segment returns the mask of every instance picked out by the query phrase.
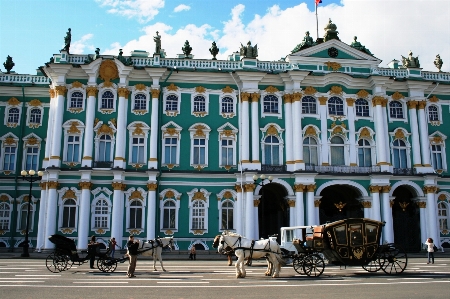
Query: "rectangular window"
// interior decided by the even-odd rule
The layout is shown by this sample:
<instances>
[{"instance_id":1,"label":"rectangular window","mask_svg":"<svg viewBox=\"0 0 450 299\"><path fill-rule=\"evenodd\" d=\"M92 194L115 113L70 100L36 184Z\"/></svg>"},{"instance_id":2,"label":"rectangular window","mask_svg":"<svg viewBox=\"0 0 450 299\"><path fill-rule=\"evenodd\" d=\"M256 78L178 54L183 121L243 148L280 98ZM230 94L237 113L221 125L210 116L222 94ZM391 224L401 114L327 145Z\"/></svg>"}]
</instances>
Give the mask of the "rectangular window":
<instances>
[{"instance_id":1,"label":"rectangular window","mask_svg":"<svg viewBox=\"0 0 450 299\"><path fill-rule=\"evenodd\" d=\"M225 208L223 209L222 210L222 223L221 228L222 230L226 230L233 229L233 209L231 208Z\"/></svg>"},{"instance_id":2,"label":"rectangular window","mask_svg":"<svg viewBox=\"0 0 450 299\"><path fill-rule=\"evenodd\" d=\"M368 167L372 165L371 158L371 149L369 148L358 148L358 157L359 167Z\"/></svg>"},{"instance_id":3,"label":"rectangular window","mask_svg":"<svg viewBox=\"0 0 450 299\"><path fill-rule=\"evenodd\" d=\"M192 229L204 229L204 220L205 212L203 208L196 208L198 209L193 209Z\"/></svg>"},{"instance_id":4,"label":"rectangular window","mask_svg":"<svg viewBox=\"0 0 450 299\"><path fill-rule=\"evenodd\" d=\"M27 147L26 156L26 162L25 169L28 170L33 170L37 171L38 167L38 148L36 147Z\"/></svg>"},{"instance_id":5,"label":"rectangular window","mask_svg":"<svg viewBox=\"0 0 450 299\"><path fill-rule=\"evenodd\" d=\"M20 220L19 229L21 230L25 230L26 228L28 212L27 209L28 209L27 205L23 205L22 207ZM30 221L32 220L30 216ZM31 210L30 211L31 213ZM31 226L30 227L31 229Z\"/></svg>"},{"instance_id":6,"label":"rectangular window","mask_svg":"<svg viewBox=\"0 0 450 299\"><path fill-rule=\"evenodd\" d=\"M0 203L0 229L3 230L7 230L9 229L9 225L10 213L9 207L6 203L2 203L1 205Z\"/></svg>"},{"instance_id":7,"label":"rectangular window","mask_svg":"<svg viewBox=\"0 0 450 299\"><path fill-rule=\"evenodd\" d=\"M144 151L145 147L144 142L144 138L133 138L132 143L132 163L145 163L144 158Z\"/></svg>"},{"instance_id":8,"label":"rectangular window","mask_svg":"<svg viewBox=\"0 0 450 299\"><path fill-rule=\"evenodd\" d=\"M221 165L224 166L229 165L233 165L233 140L227 139L223 139L221 142L222 149L221 150L222 157L221 158Z\"/></svg>"},{"instance_id":9,"label":"rectangular window","mask_svg":"<svg viewBox=\"0 0 450 299\"><path fill-rule=\"evenodd\" d=\"M16 150L17 149L16 146L6 146L4 151L3 170L11 170L11 171L15 170L15 166Z\"/></svg>"},{"instance_id":10,"label":"rectangular window","mask_svg":"<svg viewBox=\"0 0 450 299\"><path fill-rule=\"evenodd\" d=\"M131 208L130 211L130 223L129 228L134 229L138 228L138 229L142 228L142 209L140 208Z\"/></svg>"},{"instance_id":11,"label":"rectangular window","mask_svg":"<svg viewBox=\"0 0 450 299\"><path fill-rule=\"evenodd\" d=\"M67 151L66 162L81 162L79 161L80 145L80 137L78 136L68 136Z\"/></svg>"},{"instance_id":12,"label":"rectangular window","mask_svg":"<svg viewBox=\"0 0 450 299\"><path fill-rule=\"evenodd\" d=\"M205 139L194 139L193 142L194 140L193 156L194 154L193 160L193 164L205 164L205 159L206 145L205 147L206 142Z\"/></svg>"},{"instance_id":13,"label":"rectangular window","mask_svg":"<svg viewBox=\"0 0 450 299\"><path fill-rule=\"evenodd\" d=\"M432 149L432 164L433 162L434 169L443 169L442 162L442 146L440 145L431 145Z\"/></svg>"},{"instance_id":14,"label":"rectangular window","mask_svg":"<svg viewBox=\"0 0 450 299\"><path fill-rule=\"evenodd\" d=\"M76 207L74 206L65 206L63 212L63 220L62 227L67 228L73 228L75 227L76 211Z\"/></svg>"},{"instance_id":15,"label":"rectangular window","mask_svg":"<svg viewBox=\"0 0 450 299\"><path fill-rule=\"evenodd\" d=\"M164 154L164 164L178 164L176 163L177 145L177 138L165 138Z\"/></svg>"},{"instance_id":16,"label":"rectangular window","mask_svg":"<svg viewBox=\"0 0 450 299\"><path fill-rule=\"evenodd\" d=\"M163 228L166 229L175 229L175 209L164 209Z\"/></svg>"}]
</instances>

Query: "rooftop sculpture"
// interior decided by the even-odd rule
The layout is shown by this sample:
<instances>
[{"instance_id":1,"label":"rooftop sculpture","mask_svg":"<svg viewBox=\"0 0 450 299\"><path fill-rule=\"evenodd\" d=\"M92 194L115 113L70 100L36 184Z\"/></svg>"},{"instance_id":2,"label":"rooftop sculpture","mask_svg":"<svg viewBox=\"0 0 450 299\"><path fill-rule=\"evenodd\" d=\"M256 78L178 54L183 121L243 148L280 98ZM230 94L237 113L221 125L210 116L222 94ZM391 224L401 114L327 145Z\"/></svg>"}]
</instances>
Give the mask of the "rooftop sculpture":
<instances>
[{"instance_id":1,"label":"rooftop sculpture","mask_svg":"<svg viewBox=\"0 0 450 299\"><path fill-rule=\"evenodd\" d=\"M305 36L300 44L299 44L290 52L293 53L294 53L310 47L316 45L316 44L313 39L310 35L309 31L306 31Z\"/></svg>"},{"instance_id":2,"label":"rooftop sculpture","mask_svg":"<svg viewBox=\"0 0 450 299\"><path fill-rule=\"evenodd\" d=\"M70 54L69 52L71 41L71 28L68 28L68 30L64 39L64 48L60 51L67 51L68 54Z\"/></svg>"},{"instance_id":3,"label":"rooftop sculpture","mask_svg":"<svg viewBox=\"0 0 450 299\"><path fill-rule=\"evenodd\" d=\"M216 57L216 56L219 52L219 49L216 44L215 41L212 44L211 49L210 47L209 51L213 56L212 60L217 60Z\"/></svg>"},{"instance_id":4,"label":"rooftop sculpture","mask_svg":"<svg viewBox=\"0 0 450 299\"><path fill-rule=\"evenodd\" d=\"M403 67L408 68L420 68L420 65L418 57L414 57L411 55L413 55L412 51L410 51L407 57L402 56L402 61Z\"/></svg>"},{"instance_id":5,"label":"rooftop sculpture","mask_svg":"<svg viewBox=\"0 0 450 299\"><path fill-rule=\"evenodd\" d=\"M372 53L367 48L357 41L357 36L354 36L354 40L351 45L351 47L352 47L367 54L372 55Z\"/></svg>"},{"instance_id":6,"label":"rooftop sculpture","mask_svg":"<svg viewBox=\"0 0 450 299\"><path fill-rule=\"evenodd\" d=\"M255 58L258 56L258 52L257 45L253 46L251 46L251 42L249 41L247 44L247 46L242 45L242 43L241 42L240 55L247 58Z\"/></svg>"},{"instance_id":7,"label":"rooftop sculpture","mask_svg":"<svg viewBox=\"0 0 450 299\"><path fill-rule=\"evenodd\" d=\"M192 48L190 45L188 40L187 39L183 47L182 46L182 50L185 56L185 58L190 58L191 54Z\"/></svg>"},{"instance_id":8,"label":"rooftop sculpture","mask_svg":"<svg viewBox=\"0 0 450 299\"><path fill-rule=\"evenodd\" d=\"M325 30L324 41L325 42L329 40L334 39L340 40L338 36L337 26L336 25L332 23L331 19L330 17L329 22L325 28L323 29Z\"/></svg>"},{"instance_id":9,"label":"rooftop sculpture","mask_svg":"<svg viewBox=\"0 0 450 299\"><path fill-rule=\"evenodd\" d=\"M434 64L438 69L440 73L441 71L441 70L443 63L442 59L441 59L439 54L435 56L437 57L436 58L434 62Z\"/></svg>"},{"instance_id":10,"label":"rooftop sculpture","mask_svg":"<svg viewBox=\"0 0 450 299\"><path fill-rule=\"evenodd\" d=\"M5 62L4 61L3 65L5 68L7 72L5 73L10 74L11 69L15 66L15 64L12 59L12 57L8 55Z\"/></svg>"},{"instance_id":11,"label":"rooftop sculpture","mask_svg":"<svg viewBox=\"0 0 450 299\"><path fill-rule=\"evenodd\" d=\"M155 43L155 54L160 54L161 50L161 36L160 36L158 31L156 31L156 36L153 38Z\"/></svg>"}]
</instances>

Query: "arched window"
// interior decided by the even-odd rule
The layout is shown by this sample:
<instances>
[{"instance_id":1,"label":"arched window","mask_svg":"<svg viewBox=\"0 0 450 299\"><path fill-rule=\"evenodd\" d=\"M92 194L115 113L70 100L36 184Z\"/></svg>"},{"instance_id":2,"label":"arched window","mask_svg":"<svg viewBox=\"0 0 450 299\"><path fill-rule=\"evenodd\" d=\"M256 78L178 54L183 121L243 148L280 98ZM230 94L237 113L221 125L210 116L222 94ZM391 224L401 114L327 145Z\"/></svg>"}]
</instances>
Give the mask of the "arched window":
<instances>
[{"instance_id":1,"label":"arched window","mask_svg":"<svg viewBox=\"0 0 450 299\"><path fill-rule=\"evenodd\" d=\"M176 205L174 201L172 200L168 200L164 203L163 210L163 229L175 229L176 227Z\"/></svg>"},{"instance_id":2,"label":"arched window","mask_svg":"<svg viewBox=\"0 0 450 299\"><path fill-rule=\"evenodd\" d=\"M65 228L75 228L76 226L76 217L77 207L76 203L74 199L67 199L66 201L65 199L63 206L63 210L62 227Z\"/></svg>"},{"instance_id":3,"label":"arched window","mask_svg":"<svg viewBox=\"0 0 450 299\"><path fill-rule=\"evenodd\" d=\"M364 139L360 139L358 142L358 166L361 167L368 167L372 165L371 151L371 147L369 141Z\"/></svg>"},{"instance_id":4,"label":"arched window","mask_svg":"<svg viewBox=\"0 0 450 299\"><path fill-rule=\"evenodd\" d=\"M29 123L32 124L40 124L41 122L41 110L37 108L35 108L31 110L30 113Z\"/></svg>"},{"instance_id":5,"label":"arched window","mask_svg":"<svg viewBox=\"0 0 450 299\"><path fill-rule=\"evenodd\" d=\"M143 207L141 202L137 200L133 200L130 204L129 210L130 208L129 215L130 215L128 227L130 229L142 229L143 227L142 218L143 220Z\"/></svg>"},{"instance_id":6,"label":"arched window","mask_svg":"<svg viewBox=\"0 0 450 299\"><path fill-rule=\"evenodd\" d=\"M96 229L101 228L108 228L109 226L109 216L110 218L109 211L109 207L108 202L104 199L100 199L95 203L94 210L94 227L92 227Z\"/></svg>"},{"instance_id":7,"label":"arched window","mask_svg":"<svg viewBox=\"0 0 450 299\"><path fill-rule=\"evenodd\" d=\"M332 115L344 115L344 105L343 100L338 97L331 97L328 101L328 106L329 114Z\"/></svg>"},{"instance_id":8,"label":"arched window","mask_svg":"<svg viewBox=\"0 0 450 299\"><path fill-rule=\"evenodd\" d=\"M168 95L166 99L166 111L177 111L178 109L178 96L174 95Z\"/></svg>"},{"instance_id":9,"label":"arched window","mask_svg":"<svg viewBox=\"0 0 450 299\"><path fill-rule=\"evenodd\" d=\"M444 230L448 230L449 228L448 223L449 211L448 204L443 202L439 202L438 205L438 215L439 227L441 231Z\"/></svg>"},{"instance_id":10,"label":"arched window","mask_svg":"<svg viewBox=\"0 0 450 299\"><path fill-rule=\"evenodd\" d=\"M310 96L304 96L302 100L302 114L317 114L317 107L315 98L314 98Z\"/></svg>"},{"instance_id":11,"label":"arched window","mask_svg":"<svg viewBox=\"0 0 450 299\"><path fill-rule=\"evenodd\" d=\"M19 212L19 225L18 229L21 230L26 230L28 213L28 204L30 203L26 202L28 203L23 204L20 209ZM29 229L32 230L33 226L33 224L32 226L33 220L31 216L33 215L33 205L31 205L30 208L30 217L29 221L30 221Z\"/></svg>"},{"instance_id":12,"label":"arched window","mask_svg":"<svg viewBox=\"0 0 450 299\"><path fill-rule=\"evenodd\" d=\"M224 113L233 113L234 111L233 99L230 97L224 97L222 98L221 107L221 112Z\"/></svg>"},{"instance_id":13,"label":"arched window","mask_svg":"<svg viewBox=\"0 0 450 299\"><path fill-rule=\"evenodd\" d=\"M369 105L367 100L363 99L360 98L355 101L356 115L360 117L369 117Z\"/></svg>"},{"instance_id":14,"label":"arched window","mask_svg":"<svg viewBox=\"0 0 450 299\"><path fill-rule=\"evenodd\" d=\"M221 221L222 219L221 226L221 230L230 230L234 229L233 217L234 209L233 204L231 201L227 200L222 203L221 208Z\"/></svg>"},{"instance_id":15,"label":"arched window","mask_svg":"<svg viewBox=\"0 0 450 299\"><path fill-rule=\"evenodd\" d=\"M69 108L82 108L83 106L83 94L80 92L74 92L71 94Z\"/></svg>"},{"instance_id":16,"label":"arched window","mask_svg":"<svg viewBox=\"0 0 450 299\"><path fill-rule=\"evenodd\" d=\"M112 92L110 91L106 91L102 94L101 103L101 109L114 109L114 96Z\"/></svg>"},{"instance_id":17,"label":"arched window","mask_svg":"<svg viewBox=\"0 0 450 299\"><path fill-rule=\"evenodd\" d=\"M147 108L147 98L145 94L138 93L140 94L136 94L134 100L134 110L146 110Z\"/></svg>"},{"instance_id":18,"label":"arched window","mask_svg":"<svg viewBox=\"0 0 450 299\"><path fill-rule=\"evenodd\" d=\"M333 137L332 137L330 141L330 145L331 165L336 166L345 165L345 150L344 141L341 137L335 136Z\"/></svg>"},{"instance_id":19,"label":"arched window","mask_svg":"<svg viewBox=\"0 0 450 299\"><path fill-rule=\"evenodd\" d=\"M438 108L434 105L430 105L428 108L428 113L429 121L439 121L439 119Z\"/></svg>"},{"instance_id":20,"label":"arched window","mask_svg":"<svg viewBox=\"0 0 450 299\"><path fill-rule=\"evenodd\" d=\"M316 139L312 137L306 137L303 141L303 149L304 159L305 165L310 165L314 166L318 165L318 147Z\"/></svg>"},{"instance_id":21,"label":"arched window","mask_svg":"<svg viewBox=\"0 0 450 299\"><path fill-rule=\"evenodd\" d=\"M100 162L110 162L112 161L111 152L111 147L112 143L111 136L105 134L100 136L98 143L98 155L96 160Z\"/></svg>"},{"instance_id":22,"label":"arched window","mask_svg":"<svg viewBox=\"0 0 450 299\"><path fill-rule=\"evenodd\" d=\"M434 169L439 170L443 169L443 152L442 145L440 144L431 144L432 166L433 164Z\"/></svg>"},{"instance_id":23,"label":"arched window","mask_svg":"<svg viewBox=\"0 0 450 299\"><path fill-rule=\"evenodd\" d=\"M197 200L193 203L192 210L192 230L197 230L195 229L201 230L205 229L205 217L206 213L205 204L202 200Z\"/></svg>"},{"instance_id":24,"label":"arched window","mask_svg":"<svg viewBox=\"0 0 450 299\"><path fill-rule=\"evenodd\" d=\"M404 141L399 139L395 139L393 143L393 163L394 168L398 168L403 169L407 168L407 147Z\"/></svg>"},{"instance_id":25,"label":"arched window","mask_svg":"<svg viewBox=\"0 0 450 299\"><path fill-rule=\"evenodd\" d=\"M404 118L403 111L403 106L401 102L397 101L391 101L389 104L390 116L391 118L402 119Z\"/></svg>"},{"instance_id":26,"label":"arched window","mask_svg":"<svg viewBox=\"0 0 450 299\"><path fill-rule=\"evenodd\" d=\"M11 212L9 203L3 202L1 203L0 204L0 230L6 231L9 230L10 218L10 212Z\"/></svg>"},{"instance_id":27,"label":"arched window","mask_svg":"<svg viewBox=\"0 0 450 299\"><path fill-rule=\"evenodd\" d=\"M194 97L194 104L193 111L196 112L205 112L206 110L206 102L205 97L199 95Z\"/></svg>"},{"instance_id":28,"label":"arched window","mask_svg":"<svg viewBox=\"0 0 450 299\"><path fill-rule=\"evenodd\" d=\"M19 121L19 109L17 108L10 108L8 112L8 123L13 123L17 124Z\"/></svg>"},{"instance_id":29,"label":"arched window","mask_svg":"<svg viewBox=\"0 0 450 299\"><path fill-rule=\"evenodd\" d=\"M279 101L277 96L273 95L265 95L263 101L263 109L265 113L279 113L279 109L278 105Z\"/></svg>"},{"instance_id":30,"label":"arched window","mask_svg":"<svg viewBox=\"0 0 450 299\"><path fill-rule=\"evenodd\" d=\"M271 165L281 165L280 162L280 143L279 139L275 136L269 136L265 138L264 143L264 164Z\"/></svg>"}]
</instances>

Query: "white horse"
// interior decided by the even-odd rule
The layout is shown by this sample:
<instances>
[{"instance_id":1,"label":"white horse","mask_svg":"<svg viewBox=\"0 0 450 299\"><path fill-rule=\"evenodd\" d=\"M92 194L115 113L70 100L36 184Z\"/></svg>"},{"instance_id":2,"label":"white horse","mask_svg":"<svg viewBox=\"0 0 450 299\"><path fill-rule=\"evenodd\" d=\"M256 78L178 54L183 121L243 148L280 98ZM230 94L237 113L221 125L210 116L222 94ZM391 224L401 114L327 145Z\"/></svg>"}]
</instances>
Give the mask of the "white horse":
<instances>
[{"instance_id":1,"label":"white horse","mask_svg":"<svg viewBox=\"0 0 450 299\"><path fill-rule=\"evenodd\" d=\"M272 277L279 277L279 273L281 269L280 263L285 264L281 257L281 252L279 244L276 241L268 239L256 241L247 239L237 234L228 232L221 235L216 236L213 246L218 248L218 252L222 253L225 248L229 247L233 249L238 259L235 266L236 268L236 278L245 278L246 274L244 266L244 260L246 257L253 258L267 258L268 262L268 268L264 275L269 276L273 273Z\"/></svg>"},{"instance_id":2,"label":"white horse","mask_svg":"<svg viewBox=\"0 0 450 299\"><path fill-rule=\"evenodd\" d=\"M157 258L160 261L161 267L163 271L166 271L163 265L162 256L162 249L168 245L171 250L173 246L173 237L166 237L164 238L159 238L145 242L140 241L139 239L139 252L144 256L152 256L153 260L153 263L154 271L157 271L156 266L156 262Z\"/></svg>"}]
</instances>

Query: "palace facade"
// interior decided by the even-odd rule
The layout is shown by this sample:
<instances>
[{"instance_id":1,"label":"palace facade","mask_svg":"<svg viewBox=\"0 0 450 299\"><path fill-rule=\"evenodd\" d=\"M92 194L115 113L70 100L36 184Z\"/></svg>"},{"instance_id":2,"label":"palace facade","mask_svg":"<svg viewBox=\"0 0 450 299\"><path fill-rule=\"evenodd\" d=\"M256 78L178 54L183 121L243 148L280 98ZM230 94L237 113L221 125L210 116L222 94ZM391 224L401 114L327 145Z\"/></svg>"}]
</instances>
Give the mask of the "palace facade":
<instances>
[{"instance_id":1,"label":"palace facade","mask_svg":"<svg viewBox=\"0 0 450 299\"><path fill-rule=\"evenodd\" d=\"M39 69L38 75L0 74L0 246L10 248L20 247L25 238L28 209L30 204L30 247L38 251L54 248L47 236L57 233L75 239L79 249L87 248L89 236L96 235L104 245L113 236L122 247L130 233L141 239L153 239L159 236L174 236L177 249L186 250L193 246L210 250L214 236L225 230L234 231L254 240L278 233L283 226L314 225L351 217L366 217L386 222L381 241L398 243L408 251L420 251L427 236L437 240L438 247L450 247L450 179L447 161L447 138L450 134L450 73L423 71L416 57L405 57L402 65L394 59L387 68L379 67L381 61L355 40L351 45L339 40L330 21L324 38L313 42L309 36L282 61L261 61L257 59L258 49L248 44L225 60L195 59L188 49L176 58L167 58L159 43L154 53L135 50L128 57L96 54L82 55L70 54L68 46ZM42 180L30 185L19 173L24 169L44 170Z\"/></svg>"}]
</instances>

